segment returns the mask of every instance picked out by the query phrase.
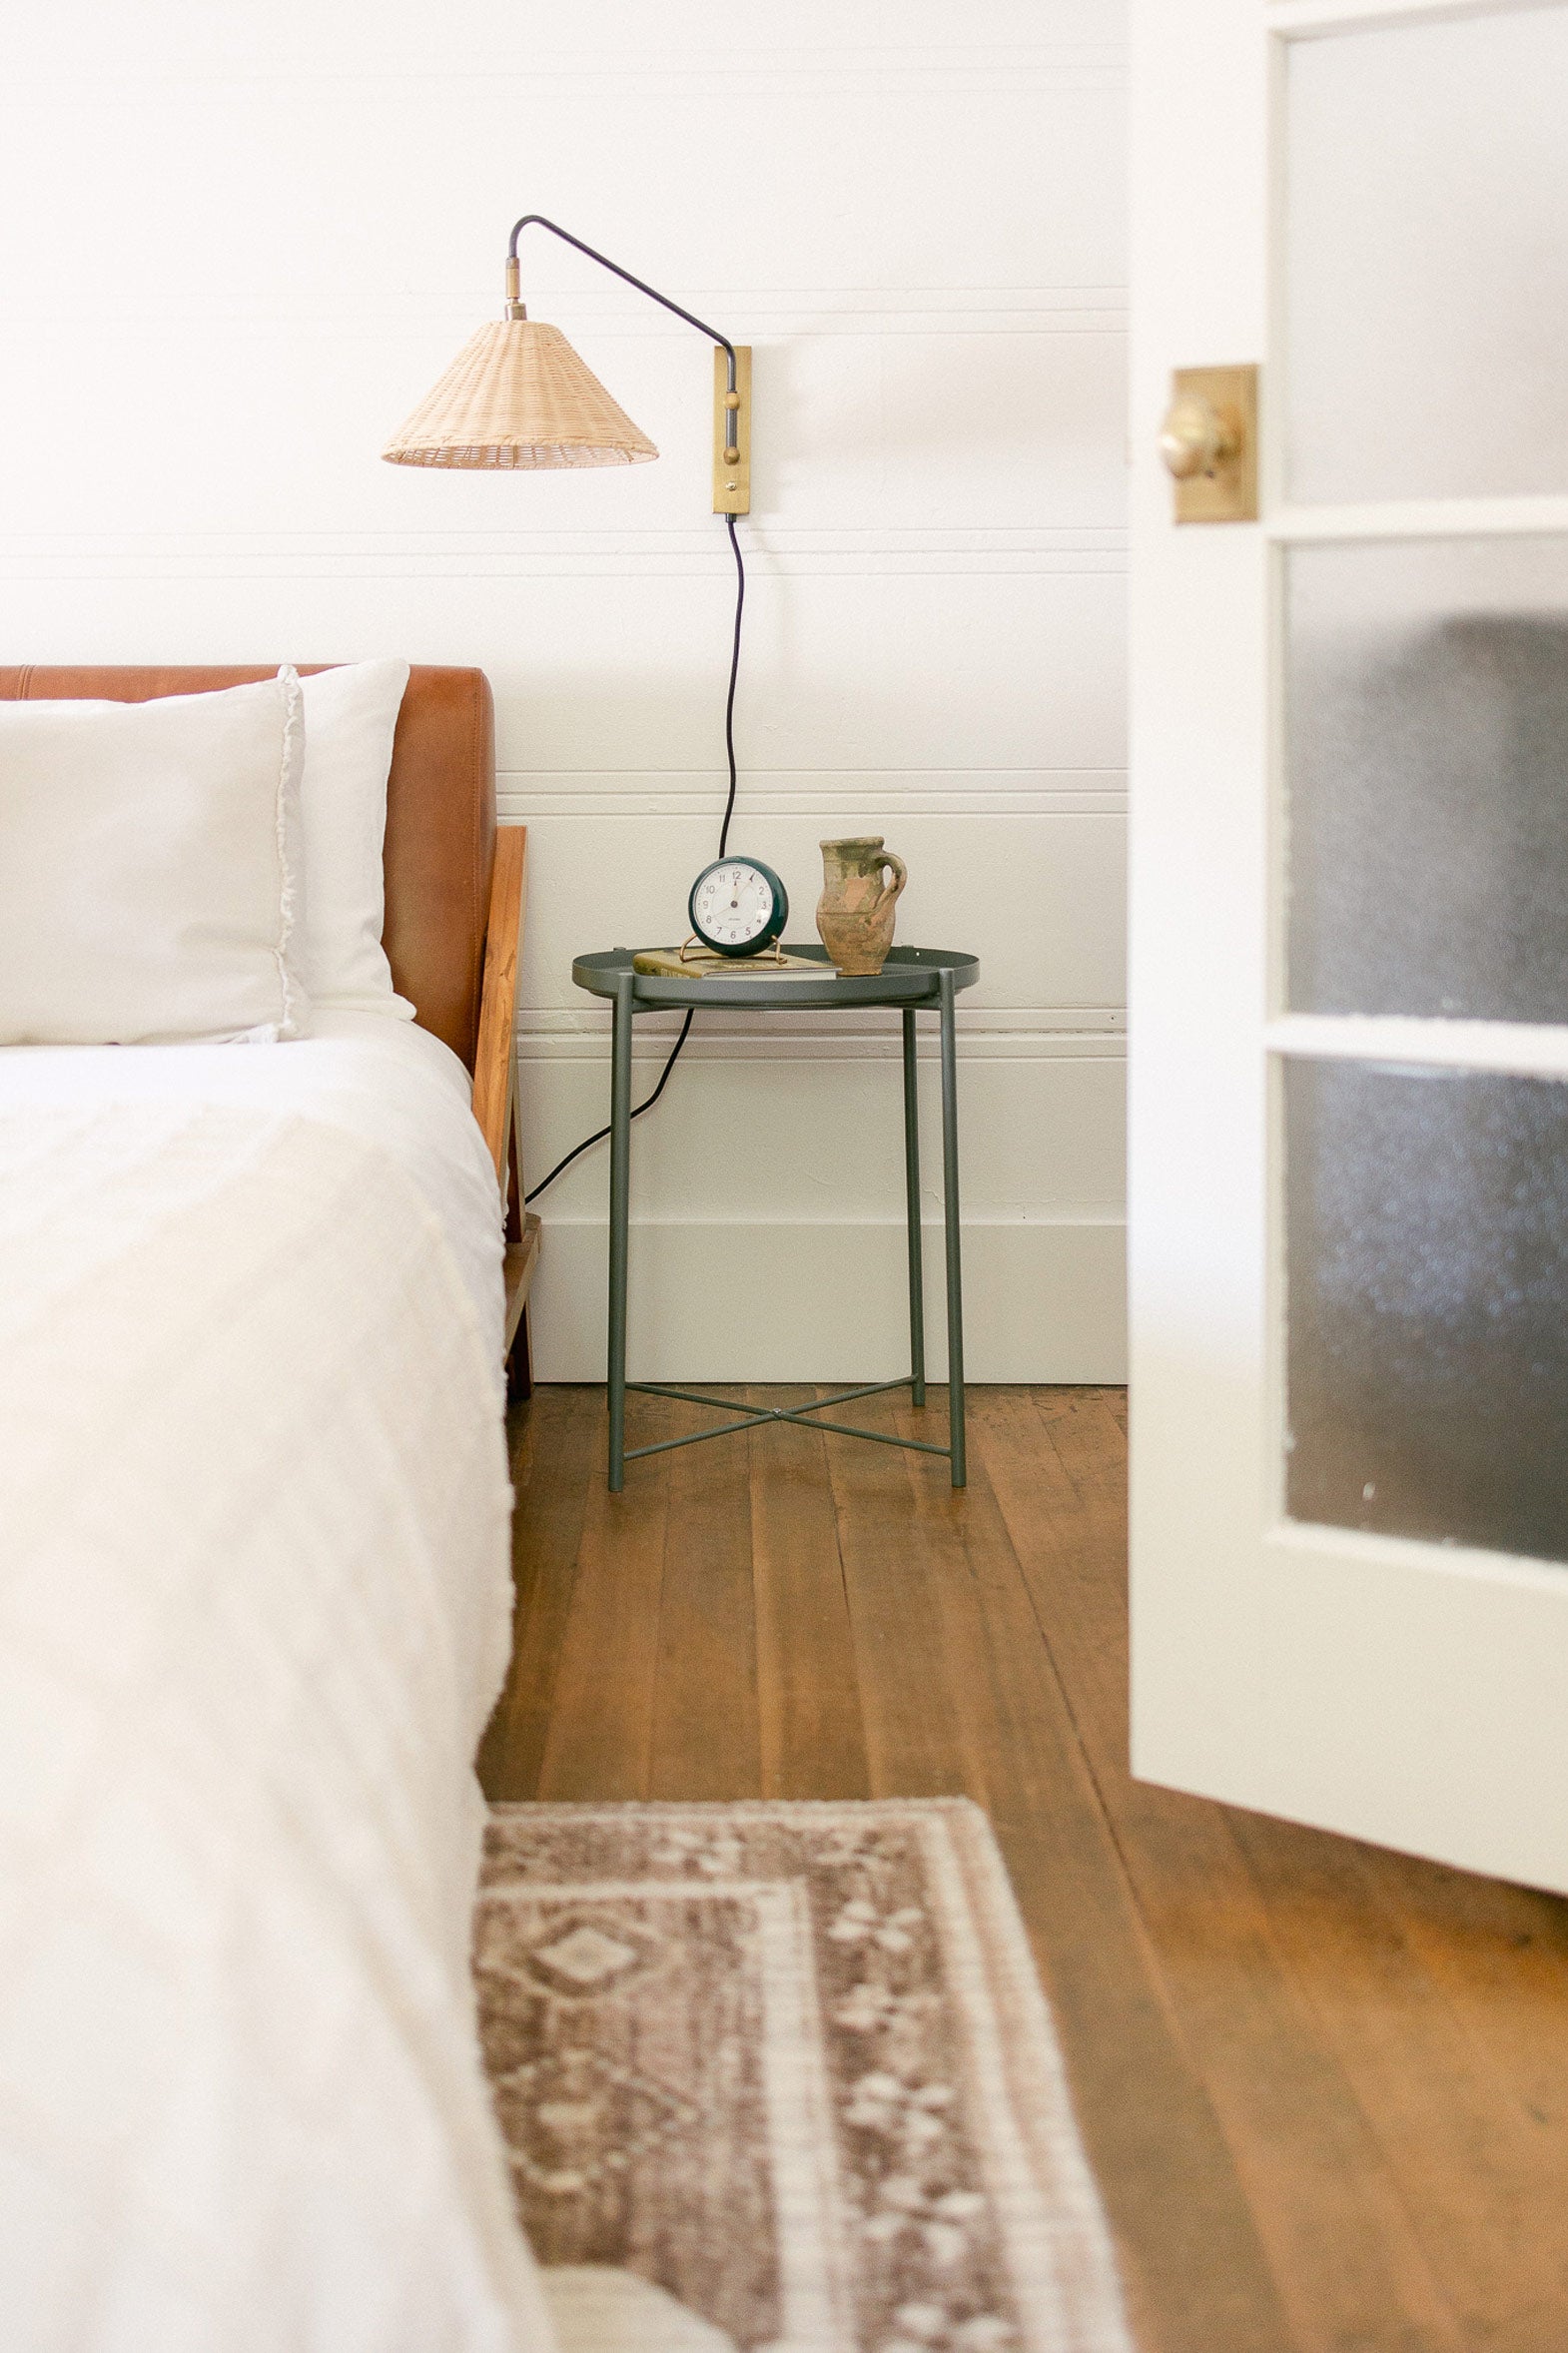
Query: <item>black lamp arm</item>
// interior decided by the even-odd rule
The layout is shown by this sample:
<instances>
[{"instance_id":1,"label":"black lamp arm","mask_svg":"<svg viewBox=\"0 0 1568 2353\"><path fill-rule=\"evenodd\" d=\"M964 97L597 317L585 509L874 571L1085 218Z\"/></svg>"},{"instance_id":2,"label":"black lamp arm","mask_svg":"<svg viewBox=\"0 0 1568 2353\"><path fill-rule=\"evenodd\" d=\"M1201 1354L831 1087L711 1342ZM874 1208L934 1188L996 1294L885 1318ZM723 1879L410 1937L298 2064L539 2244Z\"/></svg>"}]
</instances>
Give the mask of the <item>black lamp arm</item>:
<instances>
[{"instance_id":1,"label":"black lamp arm","mask_svg":"<svg viewBox=\"0 0 1568 2353\"><path fill-rule=\"evenodd\" d=\"M529 226L540 226L697 330L723 349L727 357L728 391L733 393L736 389L736 360L734 347L726 337L653 287L543 216L529 215L517 220L510 233L507 256L509 293L511 289L511 273L517 259L517 243L521 231Z\"/></svg>"}]
</instances>

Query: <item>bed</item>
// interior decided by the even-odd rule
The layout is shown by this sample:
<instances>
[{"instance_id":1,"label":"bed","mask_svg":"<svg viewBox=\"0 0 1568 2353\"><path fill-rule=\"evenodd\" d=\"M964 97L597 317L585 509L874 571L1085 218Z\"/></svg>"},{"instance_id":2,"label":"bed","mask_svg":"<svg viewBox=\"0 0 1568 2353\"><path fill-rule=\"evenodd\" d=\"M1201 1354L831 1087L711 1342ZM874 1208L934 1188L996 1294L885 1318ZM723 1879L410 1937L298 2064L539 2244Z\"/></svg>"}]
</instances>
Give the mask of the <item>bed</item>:
<instances>
[{"instance_id":1,"label":"bed","mask_svg":"<svg viewBox=\"0 0 1568 2353\"><path fill-rule=\"evenodd\" d=\"M0 2339L12 2353L530 2353L553 2342L536 2275L516 2227L474 2037L466 1937L483 1813L470 1761L506 1664L510 1602L504 1384L528 1382L526 1302L539 1227L524 1211L511 1048L525 837L494 825L492 711L480 672L416 667L402 701L388 788L386 950L415 1021L326 1013L308 1038L266 1046L12 1047L0 1051ZM196 693L270 676L258 670L0 670L0 696L125 700Z\"/></svg>"}]
</instances>

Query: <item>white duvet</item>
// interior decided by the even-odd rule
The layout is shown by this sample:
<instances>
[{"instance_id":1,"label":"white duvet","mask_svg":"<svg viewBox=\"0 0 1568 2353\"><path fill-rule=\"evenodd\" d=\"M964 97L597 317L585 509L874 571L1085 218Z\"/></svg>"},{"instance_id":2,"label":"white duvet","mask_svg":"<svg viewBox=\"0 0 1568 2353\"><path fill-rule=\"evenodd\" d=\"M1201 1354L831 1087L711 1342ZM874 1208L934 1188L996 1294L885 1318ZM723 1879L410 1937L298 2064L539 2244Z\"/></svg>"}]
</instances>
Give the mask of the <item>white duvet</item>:
<instances>
[{"instance_id":1,"label":"white duvet","mask_svg":"<svg viewBox=\"0 0 1568 2353\"><path fill-rule=\"evenodd\" d=\"M551 2343L535 2274L516 2230L473 2034L466 1946L481 1810L469 1760L505 1664L508 1495L499 1392L499 1245L493 1177L453 1059L402 1024L347 1017L330 1038L270 1048L15 1050L0 1056L0 2345L15 2353L510 2353Z\"/></svg>"}]
</instances>

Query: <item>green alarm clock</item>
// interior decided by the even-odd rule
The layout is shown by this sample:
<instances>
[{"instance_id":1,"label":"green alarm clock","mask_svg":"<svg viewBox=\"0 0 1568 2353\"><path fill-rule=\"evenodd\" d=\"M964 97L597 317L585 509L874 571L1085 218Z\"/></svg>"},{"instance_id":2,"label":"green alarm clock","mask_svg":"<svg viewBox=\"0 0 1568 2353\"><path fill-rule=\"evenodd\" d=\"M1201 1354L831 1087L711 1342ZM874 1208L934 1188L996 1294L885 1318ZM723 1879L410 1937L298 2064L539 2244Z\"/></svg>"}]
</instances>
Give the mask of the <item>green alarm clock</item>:
<instances>
[{"instance_id":1,"label":"green alarm clock","mask_svg":"<svg viewBox=\"0 0 1568 2353\"><path fill-rule=\"evenodd\" d=\"M697 876L689 895L688 914L693 934L704 948L725 957L745 958L771 947L780 938L788 916L788 897L781 880L768 866L751 857L731 856L712 863Z\"/></svg>"}]
</instances>

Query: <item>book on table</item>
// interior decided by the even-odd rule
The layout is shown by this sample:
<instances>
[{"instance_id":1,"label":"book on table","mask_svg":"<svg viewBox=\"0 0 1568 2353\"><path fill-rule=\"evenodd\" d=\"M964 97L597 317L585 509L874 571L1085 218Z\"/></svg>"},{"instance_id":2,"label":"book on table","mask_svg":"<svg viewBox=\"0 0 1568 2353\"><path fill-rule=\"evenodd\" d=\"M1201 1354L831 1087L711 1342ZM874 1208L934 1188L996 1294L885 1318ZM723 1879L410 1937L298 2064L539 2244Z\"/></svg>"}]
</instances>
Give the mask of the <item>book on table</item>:
<instances>
[{"instance_id":1,"label":"book on table","mask_svg":"<svg viewBox=\"0 0 1568 2353\"><path fill-rule=\"evenodd\" d=\"M769 952L746 958L727 957L707 950L686 950L675 947L639 950L633 954L633 970L643 976L682 979L700 979L716 975L736 978L774 980L782 984L831 977L835 968L819 959Z\"/></svg>"}]
</instances>

